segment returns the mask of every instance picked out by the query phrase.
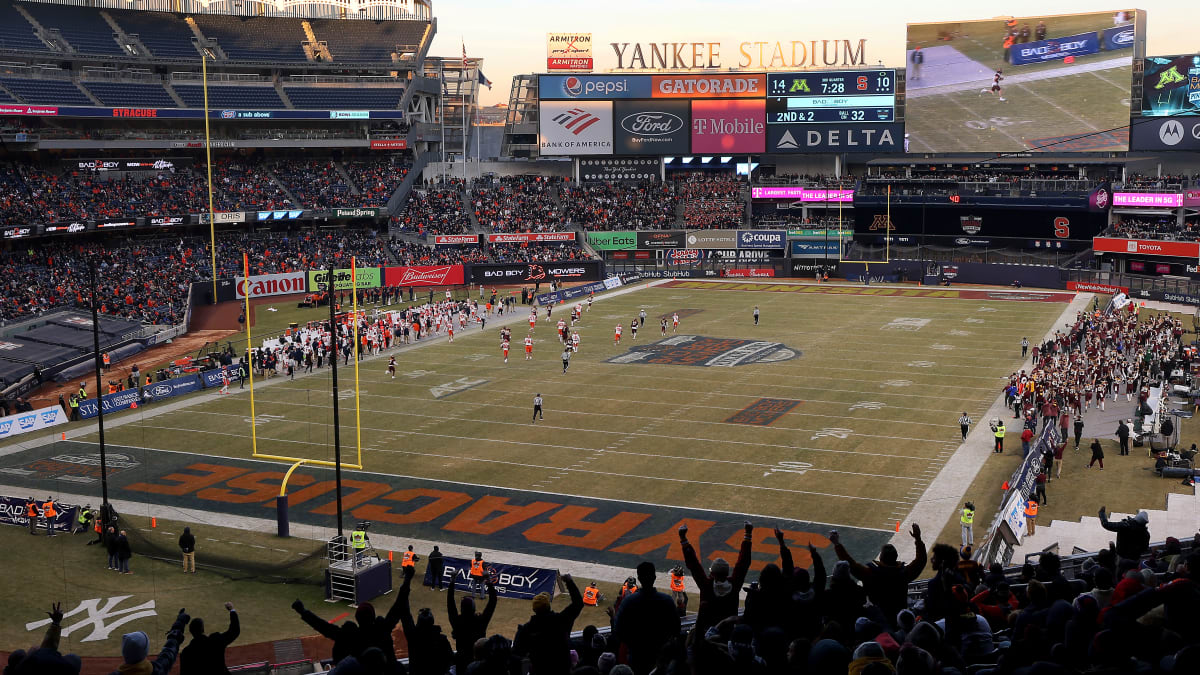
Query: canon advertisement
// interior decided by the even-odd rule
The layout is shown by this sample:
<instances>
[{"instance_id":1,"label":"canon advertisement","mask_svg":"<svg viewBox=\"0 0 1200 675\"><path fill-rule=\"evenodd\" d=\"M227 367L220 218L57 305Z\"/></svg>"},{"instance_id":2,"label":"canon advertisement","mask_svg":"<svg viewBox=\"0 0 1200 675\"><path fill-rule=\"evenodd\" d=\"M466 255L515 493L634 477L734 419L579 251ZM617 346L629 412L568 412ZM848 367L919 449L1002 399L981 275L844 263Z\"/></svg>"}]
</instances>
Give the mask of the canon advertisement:
<instances>
[{"instance_id":1,"label":"canon advertisement","mask_svg":"<svg viewBox=\"0 0 1200 675\"><path fill-rule=\"evenodd\" d=\"M691 104L691 152L698 154L704 153L717 154L755 154L764 152L764 136L766 129L766 116L765 99L745 100L694 100Z\"/></svg>"},{"instance_id":2,"label":"canon advertisement","mask_svg":"<svg viewBox=\"0 0 1200 675\"><path fill-rule=\"evenodd\" d=\"M290 273L263 275L235 278L235 295L239 300L248 297L262 297L303 293L306 291L307 275L303 271Z\"/></svg>"},{"instance_id":3,"label":"canon advertisement","mask_svg":"<svg viewBox=\"0 0 1200 675\"><path fill-rule=\"evenodd\" d=\"M542 101L540 105L539 146L542 155L611 155L613 151L613 101L566 102L554 101Z\"/></svg>"},{"instance_id":4,"label":"canon advertisement","mask_svg":"<svg viewBox=\"0 0 1200 675\"><path fill-rule=\"evenodd\" d=\"M384 268L384 285L389 287L428 286L443 286L460 285L465 283L464 267L460 265L447 265L443 266L418 266L390 267Z\"/></svg>"},{"instance_id":5,"label":"canon advertisement","mask_svg":"<svg viewBox=\"0 0 1200 675\"><path fill-rule=\"evenodd\" d=\"M904 123L827 123L823 124L774 124L767 129L766 151L773 153L841 152L903 152Z\"/></svg>"},{"instance_id":6,"label":"canon advertisement","mask_svg":"<svg viewBox=\"0 0 1200 675\"><path fill-rule=\"evenodd\" d=\"M687 101L615 101L614 106L614 153L621 155L658 155L685 154L689 153L690 131L690 108Z\"/></svg>"},{"instance_id":7,"label":"canon advertisement","mask_svg":"<svg viewBox=\"0 0 1200 675\"><path fill-rule=\"evenodd\" d=\"M602 263L598 261L566 261L568 262L515 264L479 264L470 266L471 283L519 284L548 282L552 280L581 281L599 281L602 277Z\"/></svg>"}]
</instances>

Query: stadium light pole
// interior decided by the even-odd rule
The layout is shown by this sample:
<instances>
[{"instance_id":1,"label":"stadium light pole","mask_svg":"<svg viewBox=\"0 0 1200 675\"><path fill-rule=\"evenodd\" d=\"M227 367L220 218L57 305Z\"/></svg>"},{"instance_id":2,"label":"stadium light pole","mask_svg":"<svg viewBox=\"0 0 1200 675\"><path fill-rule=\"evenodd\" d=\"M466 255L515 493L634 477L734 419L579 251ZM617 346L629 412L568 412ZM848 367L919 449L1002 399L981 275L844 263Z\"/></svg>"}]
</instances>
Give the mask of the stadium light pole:
<instances>
[{"instance_id":1,"label":"stadium light pole","mask_svg":"<svg viewBox=\"0 0 1200 675\"><path fill-rule=\"evenodd\" d=\"M212 179L212 171L209 100L208 94L206 65L208 58L208 54L203 48L201 52L202 60L202 84L204 104L205 143L206 155L207 181L210 231L210 245L212 276L212 301L214 305L218 302L217 291L216 251L215 234L215 215Z\"/></svg>"},{"instance_id":2,"label":"stadium light pole","mask_svg":"<svg viewBox=\"0 0 1200 675\"><path fill-rule=\"evenodd\" d=\"M327 272L327 287L329 311L332 379L333 419L335 466L335 477L337 524L338 538L343 537L342 485L339 408L339 395L337 365L338 351L334 293L335 285L334 268L331 263ZM352 350L356 349L357 345L353 345Z\"/></svg>"},{"instance_id":3,"label":"stadium light pole","mask_svg":"<svg viewBox=\"0 0 1200 675\"><path fill-rule=\"evenodd\" d=\"M96 384L96 393L99 449L100 459L102 499L101 513L103 518L107 515L109 509L107 476L105 434L102 388L102 365L99 338L98 323L97 292L97 278L94 257L89 262L90 291L93 345L94 351L93 359Z\"/></svg>"}]
</instances>

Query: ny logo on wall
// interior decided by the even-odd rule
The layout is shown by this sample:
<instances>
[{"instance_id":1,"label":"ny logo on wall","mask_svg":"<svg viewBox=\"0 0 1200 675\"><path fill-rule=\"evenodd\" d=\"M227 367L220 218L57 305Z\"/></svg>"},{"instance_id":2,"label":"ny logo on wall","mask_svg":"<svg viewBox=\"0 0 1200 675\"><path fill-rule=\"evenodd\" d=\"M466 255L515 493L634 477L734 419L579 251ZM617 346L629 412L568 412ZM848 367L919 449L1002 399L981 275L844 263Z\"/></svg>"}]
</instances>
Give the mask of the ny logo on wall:
<instances>
[{"instance_id":1,"label":"ny logo on wall","mask_svg":"<svg viewBox=\"0 0 1200 675\"><path fill-rule=\"evenodd\" d=\"M64 620L63 637L69 637L72 633L90 626L92 631L79 642L99 641L107 639L116 628L135 620L156 615L155 600L150 600L140 605L123 609L115 608L131 595L124 595L103 599L99 598L84 600L75 608L63 615ZM26 631L33 631L50 624L51 620L48 618L26 624ZM87 615L71 625L66 625L66 620L81 614Z\"/></svg>"}]
</instances>

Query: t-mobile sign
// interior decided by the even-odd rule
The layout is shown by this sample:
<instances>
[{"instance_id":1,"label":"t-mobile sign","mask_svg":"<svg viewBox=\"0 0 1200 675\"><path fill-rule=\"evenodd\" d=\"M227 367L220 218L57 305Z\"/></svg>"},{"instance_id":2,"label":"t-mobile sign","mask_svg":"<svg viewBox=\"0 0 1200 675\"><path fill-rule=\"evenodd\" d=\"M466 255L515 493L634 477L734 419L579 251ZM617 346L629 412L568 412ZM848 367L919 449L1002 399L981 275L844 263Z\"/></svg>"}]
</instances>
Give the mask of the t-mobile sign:
<instances>
[{"instance_id":1,"label":"t-mobile sign","mask_svg":"<svg viewBox=\"0 0 1200 675\"><path fill-rule=\"evenodd\" d=\"M765 150L766 113L765 108L765 99L747 100L693 100L692 105L692 117L691 150L693 154L708 153L716 154L761 153Z\"/></svg>"},{"instance_id":2,"label":"t-mobile sign","mask_svg":"<svg viewBox=\"0 0 1200 675\"><path fill-rule=\"evenodd\" d=\"M854 190L837 190L815 189L800 187L753 187L752 192L752 199L782 199L797 200L807 202L843 202L848 203L853 201Z\"/></svg>"},{"instance_id":3,"label":"t-mobile sign","mask_svg":"<svg viewBox=\"0 0 1200 675\"><path fill-rule=\"evenodd\" d=\"M1113 192L1113 206L1124 206L1135 207L1139 206L1146 207L1162 207L1175 208L1183 205L1183 195L1176 193L1131 193Z\"/></svg>"}]
</instances>

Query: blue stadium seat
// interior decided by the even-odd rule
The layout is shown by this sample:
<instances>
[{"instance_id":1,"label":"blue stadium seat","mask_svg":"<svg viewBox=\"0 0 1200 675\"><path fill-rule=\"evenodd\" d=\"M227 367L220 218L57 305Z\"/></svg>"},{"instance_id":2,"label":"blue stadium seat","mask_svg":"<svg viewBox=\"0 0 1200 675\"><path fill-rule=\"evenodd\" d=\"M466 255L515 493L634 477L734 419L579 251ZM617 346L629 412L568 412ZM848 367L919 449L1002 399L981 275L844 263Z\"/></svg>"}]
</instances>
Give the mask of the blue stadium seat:
<instances>
[{"instance_id":1,"label":"blue stadium seat","mask_svg":"<svg viewBox=\"0 0 1200 675\"><path fill-rule=\"evenodd\" d=\"M284 109L285 106L274 89L268 86L241 86L209 85L209 108L266 109ZM190 108L204 108L203 86L175 84L171 86Z\"/></svg>"},{"instance_id":2,"label":"blue stadium seat","mask_svg":"<svg viewBox=\"0 0 1200 675\"><path fill-rule=\"evenodd\" d=\"M13 97L6 92L7 91L0 90L0 103L15 103L16 101Z\"/></svg>"},{"instance_id":3,"label":"blue stadium seat","mask_svg":"<svg viewBox=\"0 0 1200 675\"><path fill-rule=\"evenodd\" d=\"M78 53L102 55L125 55L124 51L115 38L113 29L103 18L97 9L57 4L29 3L19 3L25 10L46 29L58 29L66 40Z\"/></svg>"},{"instance_id":4,"label":"blue stadium seat","mask_svg":"<svg viewBox=\"0 0 1200 675\"><path fill-rule=\"evenodd\" d=\"M89 106L95 105L74 83L57 80L39 80L8 77L0 77L0 81L7 89L27 103L47 105L66 105Z\"/></svg>"},{"instance_id":5,"label":"blue stadium seat","mask_svg":"<svg viewBox=\"0 0 1200 675\"><path fill-rule=\"evenodd\" d=\"M179 106L161 84L132 83L122 82L82 82L82 86L106 105L125 107L175 108Z\"/></svg>"},{"instance_id":6,"label":"blue stadium seat","mask_svg":"<svg viewBox=\"0 0 1200 675\"><path fill-rule=\"evenodd\" d=\"M205 36L215 40L230 60L273 62L307 62L307 57L301 45L306 39L301 20L284 18L244 17L209 14L197 14L192 17Z\"/></svg>"},{"instance_id":7,"label":"blue stadium seat","mask_svg":"<svg viewBox=\"0 0 1200 675\"><path fill-rule=\"evenodd\" d=\"M392 53L415 52L429 23L424 21L385 21L313 19L310 23L317 40L327 42L333 62L390 62Z\"/></svg>"},{"instance_id":8,"label":"blue stadium seat","mask_svg":"<svg viewBox=\"0 0 1200 675\"><path fill-rule=\"evenodd\" d=\"M303 87L295 87L285 86L284 90L295 108L304 109L339 109L352 108L372 110L391 110L397 107L404 92L404 88L358 88L309 86Z\"/></svg>"},{"instance_id":9,"label":"blue stadium seat","mask_svg":"<svg viewBox=\"0 0 1200 675\"><path fill-rule=\"evenodd\" d=\"M136 35L143 45L152 52L153 56L160 58L198 60L201 55L192 41L195 36L183 16L164 12L132 10L109 10L107 11L128 35Z\"/></svg>"},{"instance_id":10,"label":"blue stadium seat","mask_svg":"<svg viewBox=\"0 0 1200 675\"><path fill-rule=\"evenodd\" d=\"M48 47L35 35L33 26L20 14L16 10L12 4L6 0L0 0L0 49L35 51L49 51Z\"/></svg>"}]
</instances>

